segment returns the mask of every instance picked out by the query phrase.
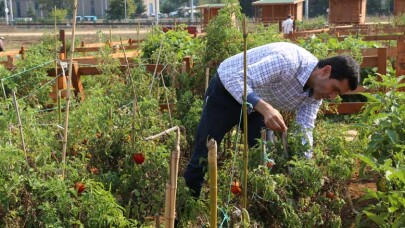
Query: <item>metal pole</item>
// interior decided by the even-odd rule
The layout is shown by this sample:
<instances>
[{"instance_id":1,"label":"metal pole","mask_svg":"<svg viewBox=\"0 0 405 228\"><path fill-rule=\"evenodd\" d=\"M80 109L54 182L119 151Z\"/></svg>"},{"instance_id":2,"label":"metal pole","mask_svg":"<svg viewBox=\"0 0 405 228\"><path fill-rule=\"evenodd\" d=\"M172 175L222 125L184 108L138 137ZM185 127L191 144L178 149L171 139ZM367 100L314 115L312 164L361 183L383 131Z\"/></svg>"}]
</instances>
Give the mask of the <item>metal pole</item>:
<instances>
[{"instance_id":1,"label":"metal pole","mask_svg":"<svg viewBox=\"0 0 405 228\"><path fill-rule=\"evenodd\" d=\"M13 9L12 2L13 1L9 0L10 14L10 18L11 24L12 24L14 20L13 17Z\"/></svg>"},{"instance_id":2,"label":"metal pole","mask_svg":"<svg viewBox=\"0 0 405 228\"><path fill-rule=\"evenodd\" d=\"M81 0L82 12L82 16L86 15L84 13L84 0Z\"/></svg>"},{"instance_id":3,"label":"metal pole","mask_svg":"<svg viewBox=\"0 0 405 228\"><path fill-rule=\"evenodd\" d=\"M307 19L308 21L309 15L308 17L309 13L308 10L309 12L309 0L306 0L305 3L305 19Z\"/></svg>"},{"instance_id":4,"label":"metal pole","mask_svg":"<svg viewBox=\"0 0 405 228\"><path fill-rule=\"evenodd\" d=\"M124 0L124 11L125 11L124 15L126 16L124 18L126 21L127 17L127 0Z\"/></svg>"},{"instance_id":5,"label":"metal pole","mask_svg":"<svg viewBox=\"0 0 405 228\"><path fill-rule=\"evenodd\" d=\"M190 9L191 7L190 18L190 19L192 23L194 19L193 12L193 0L190 0Z\"/></svg>"},{"instance_id":6,"label":"metal pole","mask_svg":"<svg viewBox=\"0 0 405 228\"><path fill-rule=\"evenodd\" d=\"M155 0L155 15L156 25L160 24L159 23L158 14L159 7L158 6L158 2L159 1Z\"/></svg>"},{"instance_id":7,"label":"metal pole","mask_svg":"<svg viewBox=\"0 0 405 228\"><path fill-rule=\"evenodd\" d=\"M8 14L9 10L7 6L7 0L4 0L5 10L6 24L7 25L9 25L9 21Z\"/></svg>"}]
</instances>

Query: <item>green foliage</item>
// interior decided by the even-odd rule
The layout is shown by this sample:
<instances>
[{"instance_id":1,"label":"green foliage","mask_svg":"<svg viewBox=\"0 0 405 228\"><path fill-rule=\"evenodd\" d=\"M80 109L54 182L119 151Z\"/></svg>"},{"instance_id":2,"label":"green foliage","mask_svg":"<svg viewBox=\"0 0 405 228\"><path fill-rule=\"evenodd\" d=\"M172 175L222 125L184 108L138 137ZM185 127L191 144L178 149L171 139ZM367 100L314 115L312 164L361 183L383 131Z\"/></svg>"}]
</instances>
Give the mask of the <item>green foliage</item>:
<instances>
[{"instance_id":1,"label":"green foliage","mask_svg":"<svg viewBox=\"0 0 405 228\"><path fill-rule=\"evenodd\" d=\"M106 9L107 20L116 20L120 21L123 19L124 19L125 14L124 13L124 8L123 1L116 0L109 3L111 4L109 9L107 11Z\"/></svg>"},{"instance_id":2,"label":"green foliage","mask_svg":"<svg viewBox=\"0 0 405 228\"><path fill-rule=\"evenodd\" d=\"M361 116L362 118L362 125L368 127L363 127L360 136L369 142L365 150L366 151L356 156L363 162L361 174L367 165L379 175L379 180L377 183L377 192L369 190L362 200L373 199L378 203L367 205L362 212L357 217L357 222L361 225L363 216L381 227L387 225L397 227L405 223L404 216L405 209L404 192L402 191L405 187L405 168L404 164L405 138L405 127L403 119L405 115L405 99L404 92L400 90L404 88L405 84L400 82L404 77L397 77L389 75L381 75L381 80L377 80L376 77L369 77L366 81L371 89L376 92L373 94L363 94L369 99L367 105Z\"/></svg>"},{"instance_id":3,"label":"green foliage","mask_svg":"<svg viewBox=\"0 0 405 228\"><path fill-rule=\"evenodd\" d=\"M278 30L278 26L274 24L265 28L263 25L255 25L252 32L249 32L247 39L247 49L250 49L259 46L274 42L276 42L287 41L279 34Z\"/></svg>"},{"instance_id":4,"label":"green foliage","mask_svg":"<svg viewBox=\"0 0 405 228\"><path fill-rule=\"evenodd\" d=\"M181 24L172 29L168 30L165 34L159 27L155 27L153 32L149 34L145 42L142 43L142 58L146 60L151 63L156 63L159 57L159 62L169 63L173 66L173 70L176 70L181 63L182 65L183 58L186 56L192 56L198 49L203 48L203 44L200 39L194 39L187 33L187 25Z\"/></svg>"},{"instance_id":5,"label":"green foliage","mask_svg":"<svg viewBox=\"0 0 405 228\"><path fill-rule=\"evenodd\" d=\"M60 47L60 42L55 43L55 37L48 35L43 37L40 43L31 46L24 60L17 61L16 68L9 77L4 82L5 86L16 91L18 98L25 98L26 103L32 106L37 105L43 105L49 101L49 94L51 89L51 85L55 78L49 77L47 71L55 66L54 53L55 49Z\"/></svg>"},{"instance_id":6,"label":"green foliage","mask_svg":"<svg viewBox=\"0 0 405 228\"><path fill-rule=\"evenodd\" d=\"M225 59L242 51L243 49L243 39L241 31L236 27L235 22L231 19L233 14L238 20L241 17L239 4L230 2L227 6L221 9L216 17L210 21L206 28L206 54L204 60L204 64L211 63L217 65Z\"/></svg>"},{"instance_id":7,"label":"green foliage","mask_svg":"<svg viewBox=\"0 0 405 228\"><path fill-rule=\"evenodd\" d=\"M298 31L307 30L313 30L326 28L324 27L327 26L327 22L324 16L319 16L315 18L311 18L307 20L299 21L295 20L296 26Z\"/></svg>"},{"instance_id":8,"label":"green foliage","mask_svg":"<svg viewBox=\"0 0 405 228\"><path fill-rule=\"evenodd\" d=\"M405 13L395 16L393 22L394 26L404 26L405 24Z\"/></svg>"},{"instance_id":9,"label":"green foliage","mask_svg":"<svg viewBox=\"0 0 405 228\"><path fill-rule=\"evenodd\" d=\"M308 39L298 39L298 44L313 54L318 58L321 59L334 56L338 54L342 54L342 51L350 55L359 62L362 62L362 58L361 49L365 48L374 47L378 47L378 44L375 42L367 42L362 40L361 37L357 37L349 36L342 41L340 41L335 37L333 37L325 33L326 34L321 34L317 36L313 35Z\"/></svg>"},{"instance_id":10,"label":"green foliage","mask_svg":"<svg viewBox=\"0 0 405 228\"><path fill-rule=\"evenodd\" d=\"M181 99L177 102L177 117L185 128L186 130L186 138L189 145L194 145L194 138L200 118L202 110L203 100L199 99L194 95L193 95L191 91L187 91L181 95Z\"/></svg>"},{"instance_id":11,"label":"green foliage","mask_svg":"<svg viewBox=\"0 0 405 228\"><path fill-rule=\"evenodd\" d=\"M66 18L68 11L67 13L67 9L54 9L50 12L50 16L55 20L56 18L56 22L59 23Z\"/></svg>"}]
</instances>

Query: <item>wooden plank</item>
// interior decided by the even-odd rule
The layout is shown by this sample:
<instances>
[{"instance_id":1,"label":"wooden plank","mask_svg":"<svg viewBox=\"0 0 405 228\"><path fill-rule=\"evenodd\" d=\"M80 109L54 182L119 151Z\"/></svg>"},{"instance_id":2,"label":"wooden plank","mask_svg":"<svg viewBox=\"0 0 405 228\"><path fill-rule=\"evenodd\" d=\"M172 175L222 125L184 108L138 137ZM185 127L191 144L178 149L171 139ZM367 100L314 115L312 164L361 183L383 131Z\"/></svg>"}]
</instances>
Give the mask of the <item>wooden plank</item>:
<instances>
[{"instance_id":1,"label":"wooden plank","mask_svg":"<svg viewBox=\"0 0 405 228\"><path fill-rule=\"evenodd\" d=\"M74 92L76 97L81 101L83 101L85 98L83 86L81 80L81 75L79 69L80 69L78 64L77 62L73 62L72 71L72 85L75 90Z\"/></svg>"},{"instance_id":2,"label":"wooden plank","mask_svg":"<svg viewBox=\"0 0 405 228\"><path fill-rule=\"evenodd\" d=\"M361 92L367 92L366 88L363 87L365 86L359 85L356 90L347 92L348 93L344 93L344 95L352 95L357 94Z\"/></svg>"},{"instance_id":3,"label":"wooden plank","mask_svg":"<svg viewBox=\"0 0 405 228\"><path fill-rule=\"evenodd\" d=\"M97 52L103 49L102 47L77 47L79 48L75 48L75 52ZM132 50L140 48L137 46L139 45L129 45L131 46L127 45L129 46L124 46L125 50ZM119 49L120 50L124 49L120 46ZM113 48L112 46L111 48Z\"/></svg>"},{"instance_id":4,"label":"wooden plank","mask_svg":"<svg viewBox=\"0 0 405 228\"><path fill-rule=\"evenodd\" d=\"M102 73L98 67L96 66L82 66L78 65L77 72L77 74L81 76L84 75L98 75ZM157 65L157 69L156 66L156 64L143 64L145 65L141 65L146 68L146 71L153 74L156 67L157 74L158 74L162 73L164 69L164 65L160 64ZM50 69L48 72L48 76L55 77L55 69ZM121 71L126 71L127 66L125 65L121 65L120 68ZM130 65L130 67L137 67L140 65ZM61 72L61 68L58 68L57 71L60 72ZM67 71L66 74L68 73Z\"/></svg>"},{"instance_id":5,"label":"wooden plank","mask_svg":"<svg viewBox=\"0 0 405 228\"><path fill-rule=\"evenodd\" d=\"M326 113L324 114L353 114L360 113L363 107L366 103L364 102L343 102L338 105L333 103L330 103L329 105L329 109L331 110L322 110ZM330 111L332 110L336 110L337 108L337 112Z\"/></svg>"}]
</instances>

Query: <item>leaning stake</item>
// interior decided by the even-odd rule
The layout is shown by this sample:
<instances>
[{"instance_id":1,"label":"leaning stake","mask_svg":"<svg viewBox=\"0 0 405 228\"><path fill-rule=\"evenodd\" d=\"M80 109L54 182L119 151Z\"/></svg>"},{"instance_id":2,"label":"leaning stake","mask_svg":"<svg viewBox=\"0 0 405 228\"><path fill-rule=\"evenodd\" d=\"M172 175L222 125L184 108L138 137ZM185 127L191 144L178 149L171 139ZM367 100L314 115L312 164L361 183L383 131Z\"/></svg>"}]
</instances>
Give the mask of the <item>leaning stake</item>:
<instances>
[{"instance_id":1,"label":"leaning stake","mask_svg":"<svg viewBox=\"0 0 405 228\"><path fill-rule=\"evenodd\" d=\"M244 63L244 84L243 105L243 118L244 140L244 148L243 159L244 163L243 184L243 200L242 205L244 209L247 209L247 184L248 162L248 134L247 125L248 127L247 118L247 79L246 68L247 55L246 51L247 47L246 40L247 36L246 29L246 19L244 16L243 21L243 33Z\"/></svg>"},{"instance_id":2,"label":"leaning stake","mask_svg":"<svg viewBox=\"0 0 405 228\"><path fill-rule=\"evenodd\" d=\"M66 105L65 117L64 128L63 147L62 154L62 178L66 177L65 176L66 156L67 145L68 129L69 114L70 100L70 95L71 95L70 91L72 80L73 63L74 49L75 33L76 27L77 5L77 0L74 0L73 9L73 20L72 31L71 48L70 52L69 69L67 86Z\"/></svg>"},{"instance_id":3,"label":"leaning stake","mask_svg":"<svg viewBox=\"0 0 405 228\"><path fill-rule=\"evenodd\" d=\"M24 137L22 124L21 119L21 117L19 111L18 103L16 99L15 91L13 90L12 89L13 100L14 106L16 110L16 112L20 134L22 146L22 148L24 152L25 158L27 162L27 166L28 164L28 159L26 149Z\"/></svg>"},{"instance_id":4,"label":"leaning stake","mask_svg":"<svg viewBox=\"0 0 405 228\"><path fill-rule=\"evenodd\" d=\"M169 180L166 185L166 189L165 212L165 228L174 228L175 212L176 199L177 183L178 170L180 153L180 129L177 125L160 133L156 135L145 138L145 140L152 140L176 130L176 141L175 148L172 152L170 158Z\"/></svg>"},{"instance_id":5,"label":"leaning stake","mask_svg":"<svg viewBox=\"0 0 405 228\"><path fill-rule=\"evenodd\" d=\"M217 144L215 140L214 139L210 139L207 143L208 153L209 175L209 180L210 184L209 188L210 200L210 226L213 227L217 227L217 188L218 190L217 183Z\"/></svg>"}]
</instances>

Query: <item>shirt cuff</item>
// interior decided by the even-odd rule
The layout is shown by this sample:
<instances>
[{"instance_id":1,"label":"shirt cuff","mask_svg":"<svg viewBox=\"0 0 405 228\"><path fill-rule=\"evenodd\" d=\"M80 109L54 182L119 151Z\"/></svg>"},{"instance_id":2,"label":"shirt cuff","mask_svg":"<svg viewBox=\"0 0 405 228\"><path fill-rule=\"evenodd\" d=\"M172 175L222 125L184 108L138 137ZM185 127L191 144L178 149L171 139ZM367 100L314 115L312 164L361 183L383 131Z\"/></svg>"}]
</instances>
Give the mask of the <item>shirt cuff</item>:
<instances>
[{"instance_id":1,"label":"shirt cuff","mask_svg":"<svg viewBox=\"0 0 405 228\"><path fill-rule=\"evenodd\" d=\"M254 92L250 93L247 97L248 109L248 114L249 114L253 111L253 107L259 102L261 98L256 94Z\"/></svg>"}]
</instances>

